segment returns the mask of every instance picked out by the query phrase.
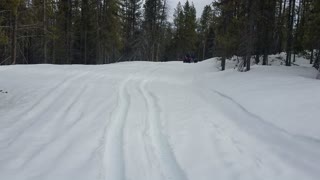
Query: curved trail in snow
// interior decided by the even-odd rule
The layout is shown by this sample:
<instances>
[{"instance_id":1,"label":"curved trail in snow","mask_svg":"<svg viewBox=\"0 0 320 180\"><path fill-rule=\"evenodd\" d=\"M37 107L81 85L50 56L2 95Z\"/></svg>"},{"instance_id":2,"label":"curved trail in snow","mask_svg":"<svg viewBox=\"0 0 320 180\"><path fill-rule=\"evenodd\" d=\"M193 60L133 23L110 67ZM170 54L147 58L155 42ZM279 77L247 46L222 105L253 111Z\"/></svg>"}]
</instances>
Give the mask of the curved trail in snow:
<instances>
[{"instance_id":1,"label":"curved trail in snow","mask_svg":"<svg viewBox=\"0 0 320 180\"><path fill-rule=\"evenodd\" d=\"M105 128L105 135L102 140L102 152L102 157L103 159L100 171L100 179L107 179L122 180L129 179L130 175L126 172L126 161L131 161L125 158L131 158L124 155L130 152L131 149L126 149L124 139L125 141L126 136L131 136L131 134L125 131L130 131L129 126L131 120L137 121L129 117L134 115L136 107L132 105L132 100L144 101L144 109L141 110L145 112L144 122L140 122L140 128L142 136L138 136L139 139L130 139L130 141L139 143L143 142L144 149L142 148L140 153L148 156L145 161L145 168L153 167L153 172L148 173L149 178L156 179L164 179L187 180L186 176L176 161L174 155L170 146L161 132L160 117L160 112L161 110L154 94L147 89L146 87L150 80L146 80L141 76L150 76L159 68L156 68L145 71L139 72L132 74L120 84L118 92L117 104L110 117L110 121Z\"/></svg>"},{"instance_id":2,"label":"curved trail in snow","mask_svg":"<svg viewBox=\"0 0 320 180\"><path fill-rule=\"evenodd\" d=\"M231 124L230 125L238 131L249 135L250 139L258 140L259 146L266 148L259 153L271 155L275 160L279 162L275 167L271 167L276 171L276 166L283 162L289 166L293 164L298 165L296 170L304 169L312 174L316 174L320 171L320 167L316 166L317 162L313 162L314 157L320 156L320 152L314 149L319 149L320 145L316 140L301 141L299 136L290 133L285 130L275 126L257 115L248 110L231 97L216 90L211 90L215 95L208 96L200 95L206 102L207 100L209 106L213 105L208 101L213 101L218 102L212 107L221 112L224 113L226 107L230 108L229 113L225 113L225 115ZM242 145L248 142L241 142L246 139L241 139L220 131L224 136L229 136L229 138L234 147L241 153L251 151ZM263 166L263 157L253 157L259 166ZM214 124L213 127L215 131L219 129L219 125L209 122ZM226 140L223 144L217 145L218 149L226 145ZM273 150L270 152L264 152L269 148ZM288 151L288 147L290 147L291 151ZM201 93L203 90L199 90Z\"/></svg>"},{"instance_id":3,"label":"curved trail in snow","mask_svg":"<svg viewBox=\"0 0 320 180\"><path fill-rule=\"evenodd\" d=\"M149 81L145 79L140 86L140 89L143 95L145 102L146 102L148 122L148 128L147 133L149 136L153 151L160 166L163 175L165 179L185 180L187 179L185 174L181 168L178 164L170 146L166 138L161 131L160 117L161 110L156 97L152 92L148 90L146 86Z\"/></svg>"},{"instance_id":4,"label":"curved trail in snow","mask_svg":"<svg viewBox=\"0 0 320 180\"><path fill-rule=\"evenodd\" d=\"M101 179L107 179L122 180L126 179L125 176L125 166L123 156L123 131L125 122L128 116L128 110L130 106L130 98L127 89L127 85L130 79L126 80L120 85L118 97L116 109L112 112L111 121L107 128L104 151L104 158L103 156L104 162L105 173Z\"/></svg>"},{"instance_id":5,"label":"curved trail in snow","mask_svg":"<svg viewBox=\"0 0 320 180\"><path fill-rule=\"evenodd\" d=\"M51 88L47 94L39 98L31 107L27 109L23 112L17 115L17 116L19 120L18 120L11 124L11 127L15 127L20 126L18 127L24 130L22 131L18 131L18 133L10 137L7 141L7 146L9 147L10 146L25 132L37 123L39 119L34 117L40 116L45 112L49 110L52 104L60 97L61 97L65 90L71 85L73 81L75 81L88 74L88 72L84 72L75 76L71 76L67 78L60 82L52 88ZM10 130L11 130L10 127L6 127Z\"/></svg>"}]
</instances>

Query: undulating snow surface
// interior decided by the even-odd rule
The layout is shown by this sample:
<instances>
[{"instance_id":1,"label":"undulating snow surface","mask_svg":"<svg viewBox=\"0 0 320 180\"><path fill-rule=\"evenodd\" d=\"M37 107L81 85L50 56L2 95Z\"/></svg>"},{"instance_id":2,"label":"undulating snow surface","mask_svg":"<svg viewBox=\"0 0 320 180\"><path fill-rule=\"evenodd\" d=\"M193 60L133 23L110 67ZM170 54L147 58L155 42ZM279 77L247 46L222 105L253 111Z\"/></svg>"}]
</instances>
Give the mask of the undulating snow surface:
<instances>
[{"instance_id":1,"label":"undulating snow surface","mask_svg":"<svg viewBox=\"0 0 320 180\"><path fill-rule=\"evenodd\" d=\"M7 180L183 180L265 180L318 180L320 176L320 123L319 114L320 96L320 81L313 79L318 72L310 67L254 66L250 72L242 73L232 69L219 73L215 59L196 64L184 64L179 62L163 63L134 62L99 66L86 66L76 65L64 66L52 65L4 66L0 67L0 89L8 93L0 93L0 179Z\"/></svg>"}]
</instances>

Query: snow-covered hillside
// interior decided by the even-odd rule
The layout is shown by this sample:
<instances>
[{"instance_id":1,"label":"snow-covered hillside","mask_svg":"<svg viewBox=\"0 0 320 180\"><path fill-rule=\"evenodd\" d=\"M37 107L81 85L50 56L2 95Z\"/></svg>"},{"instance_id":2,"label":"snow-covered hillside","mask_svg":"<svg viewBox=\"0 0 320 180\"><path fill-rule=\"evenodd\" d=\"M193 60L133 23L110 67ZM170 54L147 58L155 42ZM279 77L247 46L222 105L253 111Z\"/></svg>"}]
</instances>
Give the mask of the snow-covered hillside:
<instances>
[{"instance_id":1,"label":"snow-covered hillside","mask_svg":"<svg viewBox=\"0 0 320 180\"><path fill-rule=\"evenodd\" d=\"M210 180L214 179L225 180L239 179L244 180L318 180L320 176L320 123L319 119L320 91L320 81L314 79L318 72L311 67L299 66L290 67L278 66L253 66L251 72L241 73L233 69L222 72L218 72L216 59L212 59L196 64L184 64L179 62L161 63L137 62L97 66L72 65L68 66L41 65L15 66L0 66L0 105L0 179L7 180L164 180Z\"/></svg>"}]
</instances>

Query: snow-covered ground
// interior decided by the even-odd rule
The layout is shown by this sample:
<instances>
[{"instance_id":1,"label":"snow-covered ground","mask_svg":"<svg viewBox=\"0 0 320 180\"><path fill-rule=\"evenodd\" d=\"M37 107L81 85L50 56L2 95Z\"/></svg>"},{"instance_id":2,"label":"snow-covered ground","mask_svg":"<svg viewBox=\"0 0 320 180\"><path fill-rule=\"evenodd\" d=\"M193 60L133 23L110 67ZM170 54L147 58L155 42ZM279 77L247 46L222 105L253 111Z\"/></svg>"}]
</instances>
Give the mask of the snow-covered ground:
<instances>
[{"instance_id":1,"label":"snow-covered ground","mask_svg":"<svg viewBox=\"0 0 320 180\"><path fill-rule=\"evenodd\" d=\"M0 90L8 93L0 93L0 179L7 180L178 180L238 180L318 180L320 176L320 123L319 119L320 91L320 81L314 79L318 72L309 66L286 67L282 66L253 66L252 71L244 73L231 69L224 72L218 72L216 60L212 59L196 64L184 64L179 62L161 63L136 62L97 66L83 66L79 65L61 66L56 65L0 66Z\"/></svg>"}]
</instances>

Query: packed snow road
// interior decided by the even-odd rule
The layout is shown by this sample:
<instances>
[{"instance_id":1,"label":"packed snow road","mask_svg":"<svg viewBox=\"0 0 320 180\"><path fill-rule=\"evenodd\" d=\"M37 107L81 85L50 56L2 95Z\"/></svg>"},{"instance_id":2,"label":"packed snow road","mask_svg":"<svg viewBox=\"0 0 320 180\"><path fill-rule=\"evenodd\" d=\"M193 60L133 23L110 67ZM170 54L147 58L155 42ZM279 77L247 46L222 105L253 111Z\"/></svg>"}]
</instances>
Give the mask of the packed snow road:
<instances>
[{"instance_id":1,"label":"packed snow road","mask_svg":"<svg viewBox=\"0 0 320 180\"><path fill-rule=\"evenodd\" d=\"M319 124L314 107L320 102L320 98L308 93L320 90L319 82L310 78L315 72L306 68L284 71L278 67L271 69L256 67L249 73L239 73L232 71L218 73L212 60L195 65L176 63L149 63L145 62L125 63L101 66L62 66L44 65L0 67L0 89L9 93L0 93L0 179L7 180L134 180L232 180L237 179L246 180L269 179L278 180L315 180L320 178L320 141ZM293 88L302 82L305 88L292 90L295 96L277 94ZM274 77L266 75L266 71L277 73ZM281 106L282 101L286 102L285 106ZM280 83L276 88L273 83Z\"/></svg>"}]
</instances>

